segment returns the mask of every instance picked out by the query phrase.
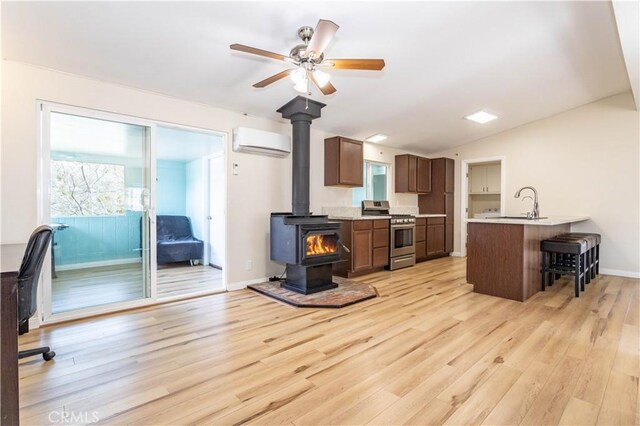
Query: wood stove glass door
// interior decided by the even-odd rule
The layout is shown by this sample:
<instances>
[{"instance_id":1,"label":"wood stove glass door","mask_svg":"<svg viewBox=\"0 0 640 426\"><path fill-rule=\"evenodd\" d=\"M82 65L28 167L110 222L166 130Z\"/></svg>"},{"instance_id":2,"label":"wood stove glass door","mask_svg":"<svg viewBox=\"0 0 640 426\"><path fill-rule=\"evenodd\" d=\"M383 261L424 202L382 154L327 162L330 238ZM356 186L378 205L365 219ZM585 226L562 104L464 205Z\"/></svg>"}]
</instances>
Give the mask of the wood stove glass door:
<instances>
[{"instance_id":1,"label":"wood stove glass door","mask_svg":"<svg viewBox=\"0 0 640 426\"><path fill-rule=\"evenodd\" d=\"M321 256L335 254L338 250L338 244L339 238L337 234L333 233L329 234L317 233L310 233L306 235L305 254L306 257Z\"/></svg>"}]
</instances>

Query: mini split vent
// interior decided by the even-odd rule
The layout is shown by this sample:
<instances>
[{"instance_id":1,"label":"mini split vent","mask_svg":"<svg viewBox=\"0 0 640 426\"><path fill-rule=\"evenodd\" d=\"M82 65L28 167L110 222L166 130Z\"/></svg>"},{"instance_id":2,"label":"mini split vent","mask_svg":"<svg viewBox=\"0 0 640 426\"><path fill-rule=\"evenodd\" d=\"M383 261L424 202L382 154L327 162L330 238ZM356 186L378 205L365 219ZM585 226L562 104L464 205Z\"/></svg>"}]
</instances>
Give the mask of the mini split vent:
<instances>
[{"instance_id":1,"label":"mini split vent","mask_svg":"<svg viewBox=\"0 0 640 426\"><path fill-rule=\"evenodd\" d=\"M286 157L291 151L291 138L286 135L248 128L242 127L233 129L233 151L240 152L258 154L277 157Z\"/></svg>"}]
</instances>

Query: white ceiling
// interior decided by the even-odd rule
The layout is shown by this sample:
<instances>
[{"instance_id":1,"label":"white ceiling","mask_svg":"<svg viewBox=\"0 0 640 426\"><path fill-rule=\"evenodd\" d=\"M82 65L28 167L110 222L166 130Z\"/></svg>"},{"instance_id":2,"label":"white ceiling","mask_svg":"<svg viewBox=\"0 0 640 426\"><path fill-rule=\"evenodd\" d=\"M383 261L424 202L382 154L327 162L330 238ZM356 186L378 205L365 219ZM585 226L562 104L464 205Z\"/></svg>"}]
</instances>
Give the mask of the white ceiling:
<instances>
[{"instance_id":1,"label":"white ceiling","mask_svg":"<svg viewBox=\"0 0 640 426\"><path fill-rule=\"evenodd\" d=\"M385 58L387 66L382 73L331 70L337 93L327 97L314 93L313 97L328 104L314 127L331 133L360 138L379 132L390 135L385 144L429 153L483 137L630 89L610 2L187 2L2 2L2 28L3 53L6 59L26 62L270 118L279 118L275 110L296 95L288 79L264 89L255 89L250 85L283 69L283 63L228 50L231 43L241 43L285 54L297 43L296 30L300 25L314 25L319 18L331 19L342 27L326 52L328 58ZM481 126L461 118L482 108L499 115L499 119Z\"/></svg>"}]
</instances>

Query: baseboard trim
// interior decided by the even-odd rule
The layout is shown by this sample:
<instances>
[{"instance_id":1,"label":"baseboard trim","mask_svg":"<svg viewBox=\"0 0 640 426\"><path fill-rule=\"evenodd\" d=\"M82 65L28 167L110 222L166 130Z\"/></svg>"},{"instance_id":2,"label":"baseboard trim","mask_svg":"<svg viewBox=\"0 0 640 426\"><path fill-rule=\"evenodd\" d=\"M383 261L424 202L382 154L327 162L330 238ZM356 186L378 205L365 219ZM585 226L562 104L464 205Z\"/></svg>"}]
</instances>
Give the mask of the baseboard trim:
<instances>
[{"instance_id":1,"label":"baseboard trim","mask_svg":"<svg viewBox=\"0 0 640 426\"><path fill-rule=\"evenodd\" d=\"M265 278L261 278L250 280L233 283L229 283L227 286L227 291L234 291L244 289L249 285L263 283L268 281L270 279L267 277L263 277Z\"/></svg>"},{"instance_id":2,"label":"baseboard trim","mask_svg":"<svg viewBox=\"0 0 640 426\"><path fill-rule=\"evenodd\" d=\"M140 263L142 259L138 258L132 258L128 259L118 259L102 261L88 262L75 264L61 265L56 265L56 271L61 271L83 269L96 267L121 265L128 264Z\"/></svg>"},{"instance_id":3,"label":"baseboard trim","mask_svg":"<svg viewBox=\"0 0 640 426\"><path fill-rule=\"evenodd\" d=\"M631 278L640 278L640 272L629 271L621 270L608 269L604 268L600 268L600 274L617 276Z\"/></svg>"},{"instance_id":4,"label":"baseboard trim","mask_svg":"<svg viewBox=\"0 0 640 426\"><path fill-rule=\"evenodd\" d=\"M460 252L452 252L451 251L450 256L455 257L463 257L462 253Z\"/></svg>"}]
</instances>

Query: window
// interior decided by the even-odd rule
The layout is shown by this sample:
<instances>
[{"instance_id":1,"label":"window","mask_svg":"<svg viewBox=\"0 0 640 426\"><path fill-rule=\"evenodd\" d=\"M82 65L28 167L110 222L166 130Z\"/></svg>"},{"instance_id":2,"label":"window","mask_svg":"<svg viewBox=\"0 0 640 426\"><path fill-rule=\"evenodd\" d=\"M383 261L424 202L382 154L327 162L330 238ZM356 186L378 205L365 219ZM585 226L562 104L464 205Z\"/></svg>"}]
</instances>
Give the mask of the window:
<instances>
[{"instance_id":1,"label":"window","mask_svg":"<svg viewBox=\"0 0 640 426\"><path fill-rule=\"evenodd\" d=\"M389 167L387 164L371 162L365 160L363 167L363 187L353 189L352 200L354 206L361 206L361 202L366 199L369 200L387 200L387 175Z\"/></svg>"},{"instance_id":2,"label":"window","mask_svg":"<svg viewBox=\"0 0 640 426\"><path fill-rule=\"evenodd\" d=\"M87 216L110 215L123 215L125 211L125 173L123 165L69 161L51 160L51 216Z\"/></svg>"}]
</instances>

